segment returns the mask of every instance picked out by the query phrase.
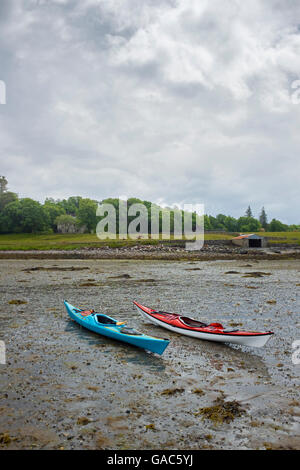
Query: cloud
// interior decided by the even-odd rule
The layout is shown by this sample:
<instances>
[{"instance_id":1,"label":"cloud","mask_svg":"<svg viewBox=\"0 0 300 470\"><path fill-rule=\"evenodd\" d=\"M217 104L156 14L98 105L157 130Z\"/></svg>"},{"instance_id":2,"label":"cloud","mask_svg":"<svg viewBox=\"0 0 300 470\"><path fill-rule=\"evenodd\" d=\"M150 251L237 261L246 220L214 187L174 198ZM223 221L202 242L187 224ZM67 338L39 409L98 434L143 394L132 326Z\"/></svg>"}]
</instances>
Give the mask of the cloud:
<instances>
[{"instance_id":1,"label":"cloud","mask_svg":"<svg viewBox=\"0 0 300 470\"><path fill-rule=\"evenodd\" d=\"M174 0L85 0L17 0L1 2L0 18L4 39L0 48L0 79L6 82L7 104L0 106L1 137L0 141L1 173L7 176L11 190L42 200L46 197L66 197L76 194L99 199L124 194L154 201L189 203L204 203L208 212L241 215L249 203L257 214L264 205L269 216L300 224L298 208L299 195L299 105L292 104L292 82L300 77L300 28L297 22L300 7L296 0L246 3L239 0L190 1Z\"/></svg>"}]
</instances>

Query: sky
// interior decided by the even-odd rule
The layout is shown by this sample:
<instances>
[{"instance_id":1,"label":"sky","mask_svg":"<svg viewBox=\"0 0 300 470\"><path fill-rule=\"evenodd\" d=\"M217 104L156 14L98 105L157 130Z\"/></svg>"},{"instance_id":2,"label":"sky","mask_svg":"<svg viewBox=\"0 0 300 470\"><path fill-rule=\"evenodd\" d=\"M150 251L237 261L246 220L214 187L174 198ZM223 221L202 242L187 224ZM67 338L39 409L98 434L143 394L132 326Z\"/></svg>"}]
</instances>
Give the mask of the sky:
<instances>
[{"instance_id":1,"label":"sky","mask_svg":"<svg viewBox=\"0 0 300 470\"><path fill-rule=\"evenodd\" d=\"M0 82L5 85L5 103L0 99L0 173L8 179L9 189L24 197L44 201L46 197L63 198L75 195L101 200L107 197L136 197L162 204L204 204L206 213L242 216L249 204L256 217L265 206L269 219L276 218L286 223L300 223L299 203L300 199L300 0L151 0L0 0Z\"/></svg>"}]
</instances>

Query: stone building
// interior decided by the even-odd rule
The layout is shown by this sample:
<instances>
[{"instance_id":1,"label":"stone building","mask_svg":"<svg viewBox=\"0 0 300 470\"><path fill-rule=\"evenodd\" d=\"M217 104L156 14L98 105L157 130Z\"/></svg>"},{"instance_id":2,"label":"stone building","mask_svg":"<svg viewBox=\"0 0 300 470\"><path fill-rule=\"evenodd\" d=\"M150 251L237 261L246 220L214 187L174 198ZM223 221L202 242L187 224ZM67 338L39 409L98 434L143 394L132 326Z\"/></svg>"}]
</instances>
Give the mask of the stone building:
<instances>
[{"instance_id":1,"label":"stone building","mask_svg":"<svg viewBox=\"0 0 300 470\"><path fill-rule=\"evenodd\" d=\"M238 246L240 246L246 248L263 248L267 246L267 239L258 235L254 234L242 234L237 237L232 238L232 243Z\"/></svg>"}]
</instances>

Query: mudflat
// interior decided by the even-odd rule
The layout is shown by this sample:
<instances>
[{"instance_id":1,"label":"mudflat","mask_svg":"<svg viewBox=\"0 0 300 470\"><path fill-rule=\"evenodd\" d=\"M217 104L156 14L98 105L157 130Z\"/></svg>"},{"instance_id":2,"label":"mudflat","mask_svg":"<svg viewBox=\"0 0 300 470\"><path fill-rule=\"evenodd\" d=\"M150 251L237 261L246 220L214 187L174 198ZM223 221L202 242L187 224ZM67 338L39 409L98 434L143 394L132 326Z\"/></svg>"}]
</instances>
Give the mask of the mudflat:
<instances>
[{"instance_id":1,"label":"mudflat","mask_svg":"<svg viewBox=\"0 0 300 470\"><path fill-rule=\"evenodd\" d=\"M173 260L87 259L0 259L0 338L6 345L6 364L0 364L0 449L11 449L294 449L300 449L300 365L293 362L293 342L300 339L300 261L295 259ZM270 330L276 332L264 348L258 349L218 344L181 336L146 322L133 307L133 299L158 309L180 313L207 322L218 321L229 327L262 331ZM77 306L108 314L147 334L171 339L170 344L162 356L102 337L80 327L68 317L63 304L64 299Z\"/></svg>"}]
</instances>

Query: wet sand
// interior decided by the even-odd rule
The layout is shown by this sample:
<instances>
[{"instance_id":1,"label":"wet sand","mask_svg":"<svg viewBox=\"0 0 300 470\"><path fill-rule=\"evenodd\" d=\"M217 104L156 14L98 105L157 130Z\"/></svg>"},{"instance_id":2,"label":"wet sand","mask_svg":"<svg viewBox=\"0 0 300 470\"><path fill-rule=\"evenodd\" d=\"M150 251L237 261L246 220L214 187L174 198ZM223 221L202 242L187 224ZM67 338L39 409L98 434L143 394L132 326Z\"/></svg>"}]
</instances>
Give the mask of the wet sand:
<instances>
[{"instance_id":1,"label":"wet sand","mask_svg":"<svg viewBox=\"0 0 300 470\"><path fill-rule=\"evenodd\" d=\"M1 294L0 317L0 339L6 342L7 362L0 365L0 449L233 449L300 448L300 366L292 363L292 342L300 338L300 260L287 260L147 261L143 260L49 259L1 260L0 265L0 286ZM146 322L133 307L132 299L159 309L180 312L206 322L218 321L227 326L238 326L245 329L275 331L274 335L263 349L258 349L210 343L181 336ZM124 321L144 333L170 338L170 345L162 356L104 338L82 328L69 319L63 305L64 299L77 306L92 308ZM243 410L242 414L222 423L211 420L201 413L201 409L214 406L217 398L219 402L237 401ZM258 277L242 277L252 272L271 273Z\"/></svg>"}]
</instances>

